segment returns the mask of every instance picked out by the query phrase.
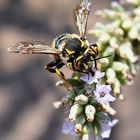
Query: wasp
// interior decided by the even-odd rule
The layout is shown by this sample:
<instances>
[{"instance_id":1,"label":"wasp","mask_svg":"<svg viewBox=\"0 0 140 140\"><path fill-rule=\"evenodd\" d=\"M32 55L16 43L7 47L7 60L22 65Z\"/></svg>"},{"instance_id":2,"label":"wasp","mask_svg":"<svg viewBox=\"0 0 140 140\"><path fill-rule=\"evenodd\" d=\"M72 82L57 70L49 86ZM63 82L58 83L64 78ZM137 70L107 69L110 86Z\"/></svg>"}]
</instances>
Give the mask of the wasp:
<instances>
[{"instance_id":1,"label":"wasp","mask_svg":"<svg viewBox=\"0 0 140 140\"><path fill-rule=\"evenodd\" d=\"M67 33L63 34L60 35L55 38L50 46L47 44L43 42L37 42L39 41L33 42L21 42L17 44L17 45L10 48L8 48L8 51L15 53L28 54L50 54L53 56L54 60L46 65L44 68L50 72L55 73L64 80L66 81L65 76L61 70L60 70L64 65L68 67L69 69L77 72L94 74L94 72L92 69L93 63L94 61L94 66L97 70L96 57L98 54L98 46L95 44L90 44L86 37L87 25L88 18L90 10L90 6L91 4L90 0L81 0L80 2L73 11L74 22L77 28L79 33L77 34L71 34Z\"/></svg>"}]
</instances>

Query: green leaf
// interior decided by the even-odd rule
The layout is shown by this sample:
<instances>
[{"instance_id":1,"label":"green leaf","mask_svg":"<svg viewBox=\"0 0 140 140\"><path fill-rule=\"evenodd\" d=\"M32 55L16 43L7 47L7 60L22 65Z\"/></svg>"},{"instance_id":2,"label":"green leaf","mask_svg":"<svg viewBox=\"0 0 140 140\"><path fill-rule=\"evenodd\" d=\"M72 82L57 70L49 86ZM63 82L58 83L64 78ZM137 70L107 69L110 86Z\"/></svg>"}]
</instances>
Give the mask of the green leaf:
<instances>
[{"instance_id":1,"label":"green leaf","mask_svg":"<svg viewBox=\"0 0 140 140\"><path fill-rule=\"evenodd\" d=\"M100 123L96 120L95 120L92 125L93 125L93 130L96 135L99 136L101 132L101 128Z\"/></svg>"},{"instance_id":2,"label":"green leaf","mask_svg":"<svg viewBox=\"0 0 140 140\"><path fill-rule=\"evenodd\" d=\"M77 79L70 79L70 78L66 80L74 87L77 87L82 86L86 83L84 81Z\"/></svg>"}]
</instances>

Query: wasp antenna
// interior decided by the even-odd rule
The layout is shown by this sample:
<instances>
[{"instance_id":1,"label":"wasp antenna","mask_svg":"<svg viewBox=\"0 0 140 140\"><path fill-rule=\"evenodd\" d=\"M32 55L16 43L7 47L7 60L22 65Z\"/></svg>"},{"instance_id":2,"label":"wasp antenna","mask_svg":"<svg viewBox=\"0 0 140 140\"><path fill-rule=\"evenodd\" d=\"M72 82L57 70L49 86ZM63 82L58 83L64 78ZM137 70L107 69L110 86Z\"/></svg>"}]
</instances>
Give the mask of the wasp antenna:
<instances>
[{"instance_id":1,"label":"wasp antenna","mask_svg":"<svg viewBox=\"0 0 140 140\"><path fill-rule=\"evenodd\" d=\"M97 60L98 60L109 57L112 55L108 55L106 56L101 57L94 59ZM93 59L93 61L94 61L94 60Z\"/></svg>"}]
</instances>

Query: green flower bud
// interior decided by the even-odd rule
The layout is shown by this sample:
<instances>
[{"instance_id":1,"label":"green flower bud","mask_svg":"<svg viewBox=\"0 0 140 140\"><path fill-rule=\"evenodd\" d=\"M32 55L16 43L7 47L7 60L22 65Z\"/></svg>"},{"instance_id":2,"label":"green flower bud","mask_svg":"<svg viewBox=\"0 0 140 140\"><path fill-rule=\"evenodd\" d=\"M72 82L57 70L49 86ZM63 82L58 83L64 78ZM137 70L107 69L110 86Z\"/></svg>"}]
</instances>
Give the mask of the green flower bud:
<instances>
[{"instance_id":1,"label":"green flower bud","mask_svg":"<svg viewBox=\"0 0 140 140\"><path fill-rule=\"evenodd\" d=\"M71 107L69 115L69 120L73 122L74 121L75 121L77 116L83 111L83 107L82 106L78 104L75 104Z\"/></svg>"},{"instance_id":2,"label":"green flower bud","mask_svg":"<svg viewBox=\"0 0 140 140\"><path fill-rule=\"evenodd\" d=\"M140 1L138 0L121 0L125 3L132 4L132 5L137 6L140 4Z\"/></svg>"},{"instance_id":3,"label":"green flower bud","mask_svg":"<svg viewBox=\"0 0 140 140\"><path fill-rule=\"evenodd\" d=\"M110 56L108 55L113 56L114 54L114 49L109 46L108 46L103 53L102 56Z\"/></svg>"},{"instance_id":4,"label":"green flower bud","mask_svg":"<svg viewBox=\"0 0 140 140\"><path fill-rule=\"evenodd\" d=\"M109 34L105 32L105 33L102 34L99 38L99 42L101 43L105 43L109 42L110 38L111 38Z\"/></svg>"},{"instance_id":5,"label":"green flower bud","mask_svg":"<svg viewBox=\"0 0 140 140\"><path fill-rule=\"evenodd\" d=\"M121 85L120 81L116 78L113 90L115 96L116 96L120 95L121 91Z\"/></svg>"},{"instance_id":6,"label":"green flower bud","mask_svg":"<svg viewBox=\"0 0 140 140\"><path fill-rule=\"evenodd\" d=\"M101 36L101 34L105 31L103 31L100 29L91 29L93 30L89 30L88 33L91 34L95 35L97 37Z\"/></svg>"},{"instance_id":7,"label":"green flower bud","mask_svg":"<svg viewBox=\"0 0 140 140\"><path fill-rule=\"evenodd\" d=\"M85 112L87 119L88 122L93 122L95 113L96 113L96 110L94 106L92 105L87 105L85 108Z\"/></svg>"},{"instance_id":8,"label":"green flower bud","mask_svg":"<svg viewBox=\"0 0 140 140\"><path fill-rule=\"evenodd\" d=\"M84 114L80 114L82 115L77 116L75 123L77 124L81 124L84 125L86 121L86 116Z\"/></svg>"},{"instance_id":9,"label":"green flower bud","mask_svg":"<svg viewBox=\"0 0 140 140\"><path fill-rule=\"evenodd\" d=\"M116 28L114 31L114 33L118 36L123 36L124 35L124 31L120 28Z\"/></svg>"},{"instance_id":10,"label":"green flower bud","mask_svg":"<svg viewBox=\"0 0 140 140\"><path fill-rule=\"evenodd\" d=\"M111 115L115 116L114 115L116 114L116 110L113 109L110 105L111 104L102 104L103 109L105 109L105 111Z\"/></svg>"},{"instance_id":11,"label":"green flower bud","mask_svg":"<svg viewBox=\"0 0 140 140\"><path fill-rule=\"evenodd\" d=\"M112 68L117 72L121 72L121 74L123 70L127 70L128 71L129 70L129 66L126 64L122 62L114 61L112 65Z\"/></svg>"},{"instance_id":12,"label":"green flower bud","mask_svg":"<svg viewBox=\"0 0 140 140\"><path fill-rule=\"evenodd\" d=\"M115 29L120 28L121 22L120 17L119 20L116 20L111 23L107 25L108 32L110 33L114 33Z\"/></svg>"},{"instance_id":13,"label":"green flower bud","mask_svg":"<svg viewBox=\"0 0 140 140\"><path fill-rule=\"evenodd\" d=\"M112 19L114 19L115 17L115 19L119 17L121 15L117 12L112 10L106 9L105 8L104 12L102 10L102 14L103 12L104 14L105 15L101 14L100 13L101 16L106 17Z\"/></svg>"},{"instance_id":14,"label":"green flower bud","mask_svg":"<svg viewBox=\"0 0 140 140\"><path fill-rule=\"evenodd\" d=\"M88 97L82 94L77 96L76 95L75 100L76 102L82 105L84 105L88 103Z\"/></svg>"},{"instance_id":15,"label":"green flower bud","mask_svg":"<svg viewBox=\"0 0 140 140\"><path fill-rule=\"evenodd\" d=\"M109 65L110 64L109 57L108 58L100 59L98 62L98 68L102 71L104 71ZM110 57L111 57L111 56L110 55Z\"/></svg>"},{"instance_id":16,"label":"green flower bud","mask_svg":"<svg viewBox=\"0 0 140 140\"><path fill-rule=\"evenodd\" d=\"M110 84L115 84L116 74L114 70L115 69L110 68L109 67L106 71L107 82Z\"/></svg>"},{"instance_id":17,"label":"green flower bud","mask_svg":"<svg viewBox=\"0 0 140 140\"><path fill-rule=\"evenodd\" d=\"M110 40L110 42L109 42L111 47L114 49L118 48L120 45L120 44L117 38L116 37L112 37Z\"/></svg>"},{"instance_id":18,"label":"green flower bud","mask_svg":"<svg viewBox=\"0 0 140 140\"><path fill-rule=\"evenodd\" d=\"M137 39L139 36L139 32L137 26L133 26L130 30L128 34L131 39Z\"/></svg>"},{"instance_id":19,"label":"green flower bud","mask_svg":"<svg viewBox=\"0 0 140 140\"><path fill-rule=\"evenodd\" d=\"M134 9L134 14L137 14L135 15L140 16L140 5L138 8Z\"/></svg>"},{"instance_id":20,"label":"green flower bud","mask_svg":"<svg viewBox=\"0 0 140 140\"><path fill-rule=\"evenodd\" d=\"M122 24L123 29L127 30L126 31L130 29L131 28L133 24L132 19L128 18L124 19L124 20Z\"/></svg>"},{"instance_id":21,"label":"green flower bud","mask_svg":"<svg viewBox=\"0 0 140 140\"><path fill-rule=\"evenodd\" d=\"M124 58L128 59L130 62L135 63L138 59L138 58L134 53L130 42L127 42L123 44L118 48L118 51L121 57Z\"/></svg>"},{"instance_id":22,"label":"green flower bud","mask_svg":"<svg viewBox=\"0 0 140 140\"><path fill-rule=\"evenodd\" d=\"M102 64L107 66L107 64L110 65L114 59L115 53L114 49L109 46L108 47L102 54L102 56L106 57L107 58L101 59L101 60L106 61L104 63L106 64ZM105 56L109 56L107 57Z\"/></svg>"},{"instance_id":23,"label":"green flower bud","mask_svg":"<svg viewBox=\"0 0 140 140\"><path fill-rule=\"evenodd\" d=\"M134 63L132 63L130 64L131 72L134 76L135 75L137 74L136 67Z\"/></svg>"},{"instance_id":24,"label":"green flower bud","mask_svg":"<svg viewBox=\"0 0 140 140\"><path fill-rule=\"evenodd\" d=\"M113 9L114 10L118 12L124 12L124 9L120 3L116 2L112 2L111 5Z\"/></svg>"}]
</instances>

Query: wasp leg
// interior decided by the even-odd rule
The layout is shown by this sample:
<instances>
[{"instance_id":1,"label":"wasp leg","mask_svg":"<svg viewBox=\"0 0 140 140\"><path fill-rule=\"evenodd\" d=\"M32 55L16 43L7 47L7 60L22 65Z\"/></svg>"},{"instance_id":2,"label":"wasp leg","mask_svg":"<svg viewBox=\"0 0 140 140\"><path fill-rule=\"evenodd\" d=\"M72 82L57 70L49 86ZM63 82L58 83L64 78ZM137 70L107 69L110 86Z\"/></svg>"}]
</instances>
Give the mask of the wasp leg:
<instances>
[{"instance_id":1,"label":"wasp leg","mask_svg":"<svg viewBox=\"0 0 140 140\"><path fill-rule=\"evenodd\" d=\"M51 62L44 67L45 69L52 73L56 73L64 82L64 86L65 85L68 90L70 85L68 82L65 78L65 74L64 76L63 71L62 73L59 69L63 67L65 64L60 60L55 60Z\"/></svg>"},{"instance_id":2,"label":"wasp leg","mask_svg":"<svg viewBox=\"0 0 140 140\"><path fill-rule=\"evenodd\" d=\"M50 72L52 73L56 73L56 69L55 71L56 68L59 69L63 67L64 65L62 61L58 59L57 61L57 59L47 64L44 68Z\"/></svg>"},{"instance_id":3,"label":"wasp leg","mask_svg":"<svg viewBox=\"0 0 140 140\"><path fill-rule=\"evenodd\" d=\"M96 59L94 59L95 67L96 70L98 70L97 66L97 62Z\"/></svg>"}]
</instances>

